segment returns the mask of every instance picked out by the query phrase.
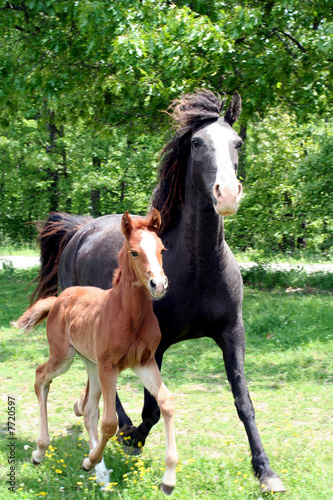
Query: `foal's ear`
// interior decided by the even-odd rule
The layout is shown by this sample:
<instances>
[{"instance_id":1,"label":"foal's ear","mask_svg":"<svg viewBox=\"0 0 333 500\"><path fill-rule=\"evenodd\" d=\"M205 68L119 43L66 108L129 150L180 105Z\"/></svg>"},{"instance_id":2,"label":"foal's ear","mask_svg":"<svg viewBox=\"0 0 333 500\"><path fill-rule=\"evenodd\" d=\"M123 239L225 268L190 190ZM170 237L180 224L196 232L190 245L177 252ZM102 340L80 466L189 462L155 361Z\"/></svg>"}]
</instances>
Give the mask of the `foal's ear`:
<instances>
[{"instance_id":1,"label":"foal's ear","mask_svg":"<svg viewBox=\"0 0 333 500\"><path fill-rule=\"evenodd\" d=\"M123 214L121 222L121 229L126 238L130 238L129 237L132 231L133 225L133 223L128 211L127 211Z\"/></svg>"},{"instance_id":2,"label":"foal's ear","mask_svg":"<svg viewBox=\"0 0 333 500\"><path fill-rule=\"evenodd\" d=\"M241 97L237 91L236 91L233 96L229 106L224 116L224 118L229 125L232 126L234 122L236 122L238 119L241 113L242 108L242 104Z\"/></svg>"},{"instance_id":3,"label":"foal's ear","mask_svg":"<svg viewBox=\"0 0 333 500\"><path fill-rule=\"evenodd\" d=\"M149 217L148 224L149 228L157 233L158 233L159 230L161 225L161 217L159 211L155 208L153 208L150 214L150 219Z\"/></svg>"}]
</instances>

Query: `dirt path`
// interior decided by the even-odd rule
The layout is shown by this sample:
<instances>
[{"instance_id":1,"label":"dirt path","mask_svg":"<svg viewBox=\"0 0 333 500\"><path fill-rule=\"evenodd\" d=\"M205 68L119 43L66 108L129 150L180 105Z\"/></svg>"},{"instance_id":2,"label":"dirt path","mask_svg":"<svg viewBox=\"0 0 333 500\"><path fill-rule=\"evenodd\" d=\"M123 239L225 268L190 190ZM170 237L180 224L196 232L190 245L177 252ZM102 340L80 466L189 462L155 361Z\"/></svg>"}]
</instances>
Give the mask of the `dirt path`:
<instances>
[{"instance_id":1,"label":"dirt path","mask_svg":"<svg viewBox=\"0 0 333 500\"><path fill-rule=\"evenodd\" d=\"M308 273L319 272L317 271L326 272L333 272L333 263L323 264L298 264L275 263L266 265L273 270L283 270L288 271L292 269L304 269ZM17 268L28 268L34 266L38 266L40 262L39 257L27 256L0 256L0 270L3 266L3 263L12 263L13 266ZM248 262L246 263L239 263L241 269L249 269L257 265L256 263L252 262Z\"/></svg>"},{"instance_id":2,"label":"dirt path","mask_svg":"<svg viewBox=\"0 0 333 500\"><path fill-rule=\"evenodd\" d=\"M11 264L16 268L27 268L39 265L39 257L29 256L0 256L0 270L3 266L3 264Z\"/></svg>"}]
</instances>

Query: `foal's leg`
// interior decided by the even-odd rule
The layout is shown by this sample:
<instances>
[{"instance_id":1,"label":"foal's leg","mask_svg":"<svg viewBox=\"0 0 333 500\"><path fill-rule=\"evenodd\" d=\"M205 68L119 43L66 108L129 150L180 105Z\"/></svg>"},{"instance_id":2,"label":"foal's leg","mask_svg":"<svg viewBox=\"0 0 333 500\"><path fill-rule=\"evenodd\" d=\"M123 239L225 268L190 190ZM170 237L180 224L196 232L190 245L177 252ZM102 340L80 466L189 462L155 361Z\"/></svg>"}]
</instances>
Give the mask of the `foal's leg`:
<instances>
[{"instance_id":1,"label":"foal's leg","mask_svg":"<svg viewBox=\"0 0 333 500\"><path fill-rule=\"evenodd\" d=\"M227 375L233 394L236 408L240 419L243 423L248 437L252 455L252 465L256 475L259 479L262 492L271 492L286 491L279 477L273 471L270 467L268 458L263 448L255 420L255 414L248 390L244 370L245 336L243 324L241 324L227 331L227 335L222 335L217 341L223 352L224 361Z\"/></svg>"},{"instance_id":2,"label":"foal's leg","mask_svg":"<svg viewBox=\"0 0 333 500\"><path fill-rule=\"evenodd\" d=\"M48 431L47 408L47 398L50 385L53 379L67 371L71 366L75 353L75 349L69 345L54 346L50 341L50 356L48 361L37 368L36 372L35 391L38 399L40 412L40 432L37 441L37 448L32 454L32 462L36 465L42 462L45 456L45 453L50 441Z\"/></svg>"},{"instance_id":3,"label":"foal's leg","mask_svg":"<svg viewBox=\"0 0 333 500\"><path fill-rule=\"evenodd\" d=\"M98 369L96 363L93 362L82 356L81 357L85 364L88 375L88 381L84 398L82 402L82 412L84 416L84 421L89 437L89 442L90 450L93 450L96 446L98 442L98 430L99 408L99 403L101 395L101 391L98 374ZM110 482L108 470L102 457L101 463L95 465L96 479L97 483L103 485L105 489Z\"/></svg>"},{"instance_id":4,"label":"foal's leg","mask_svg":"<svg viewBox=\"0 0 333 500\"><path fill-rule=\"evenodd\" d=\"M147 437L152 428L160 419L160 410L157 404L155 397L151 395L149 391L145 388L144 393L144 404L142 412L142 422L138 427L134 427L132 423L128 418L122 407L120 400L117 397L116 406L119 423L119 430L117 434L118 438L122 445L125 452L131 455L138 455L142 452ZM155 360L160 370L161 368L164 350L160 343L155 355Z\"/></svg>"},{"instance_id":5,"label":"foal's leg","mask_svg":"<svg viewBox=\"0 0 333 500\"><path fill-rule=\"evenodd\" d=\"M156 399L161 411L165 426L166 440L166 452L165 459L166 469L161 482L161 490L166 494L171 494L175 486L176 480L176 475L175 471L178 460L178 456L176 448L174 429L174 400L172 395L163 382L161 376L156 360L152 359L143 366L141 365L136 365L133 369L140 378L146 388Z\"/></svg>"},{"instance_id":6,"label":"foal's leg","mask_svg":"<svg viewBox=\"0 0 333 500\"><path fill-rule=\"evenodd\" d=\"M99 440L94 440L98 435L93 433L93 438L91 444L94 445L89 454L89 457L85 458L83 465L84 470L91 470L95 465L100 464L103 458L103 451L109 439L116 433L118 422L115 407L116 384L118 373L118 369L109 362L104 363L100 363L98 367L98 373L100 386L103 396L103 415L101 423L100 436ZM87 410L84 407L84 412Z\"/></svg>"}]
</instances>

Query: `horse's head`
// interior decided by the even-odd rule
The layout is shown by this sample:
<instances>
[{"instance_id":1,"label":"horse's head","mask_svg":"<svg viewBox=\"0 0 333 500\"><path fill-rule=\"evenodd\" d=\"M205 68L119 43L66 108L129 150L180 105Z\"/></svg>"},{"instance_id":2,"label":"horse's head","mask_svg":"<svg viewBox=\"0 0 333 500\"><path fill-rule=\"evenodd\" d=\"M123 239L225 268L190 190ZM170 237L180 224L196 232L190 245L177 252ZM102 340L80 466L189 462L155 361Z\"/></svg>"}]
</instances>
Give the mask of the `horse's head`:
<instances>
[{"instance_id":1,"label":"horse's head","mask_svg":"<svg viewBox=\"0 0 333 500\"><path fill-rule=\"evenodd\" d=\"M162 253L165 249L163 244L158 234L161 223L161 218L158 210L153 209L147 217L143 218L131 218L127 210L123 215L122 220L122 231L126 239L126 248L133 269L139 283L143 285L147 288L153 299L157 300L161 298L165 295L168 285L168 280L164 273L162 262Z\"/></svg>"},{"instance_id":2,"label":"horse's head","mask_svg":"<svg viewBox=\"0 0 333 500\"><path fill-rule=\"evenodd\" d=\"M225 101L219 95L204 89L191 94L186 94L171 104L169 113L173 120L178 133L172 139L166 146L163 151L160 174L160 182L155 191L152 203L161 213L163 222L161 232L175 223L179 216L181 207L187 202L186 195L193 186L196 191L193 196L197 199L198 192L202 193L207 201L215 210L217 214L224 216L230 215L236 212L242 193L242 186L236 176L238 164L238 151L242 141L231 125L239 118L241 111L241 98L236 91L224 116L220 115Z\"/></svg>"},{"instance_id":3,"label":"horse's head","mask_svg":"<svg viewBox=\"0 0 333 500\"><path fill-rule=\"evenodd\" d=\"M232 127L233 123L238 119L241 111L241 99L238 93L235 93L228 109L223 118L222 117L204 124L193 132L191 136L191 148L188 167L191 169L189 173L196 188L208 195L212 202L217 213L222 216L227 216L236 213L242 194L242 185L237 179L236 175L238 164L238 154L242 141L238 134Z\"/></svg>"}]
</instances>

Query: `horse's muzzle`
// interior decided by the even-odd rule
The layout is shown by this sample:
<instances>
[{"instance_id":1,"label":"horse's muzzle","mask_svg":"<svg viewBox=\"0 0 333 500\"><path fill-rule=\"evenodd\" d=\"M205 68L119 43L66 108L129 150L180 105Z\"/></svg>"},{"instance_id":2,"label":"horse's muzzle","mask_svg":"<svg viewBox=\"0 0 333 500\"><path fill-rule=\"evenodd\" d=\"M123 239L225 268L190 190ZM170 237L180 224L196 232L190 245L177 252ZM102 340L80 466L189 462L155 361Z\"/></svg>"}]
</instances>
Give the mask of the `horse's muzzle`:
<instances>
[{"instance_id":1,"label":"horse's muzzle","mask_svg":"<svg viewBox=\"0 0 333 500\"><path fill-rule=\"evenodd\" d=\"M148 283L148 288L153 298L153 300L158 300L164 297L168 287L168 281L167 277L164 277L164 280L157 282L154 278L150 278L149 282Z\"/></svg>"},{"instance_id":2,"label":"horse's muzzle","mask_svg":"<svg viewBox=\"0 0 333 500\"><path fill-rule=\"evenodd\" d=\"M215 211L222 216L227 216L236 213L242 194L242 184L238 183L235 187L223 187L217 184L215 184L213 188L214 204Z\"/></svg>"}]
</instances>

